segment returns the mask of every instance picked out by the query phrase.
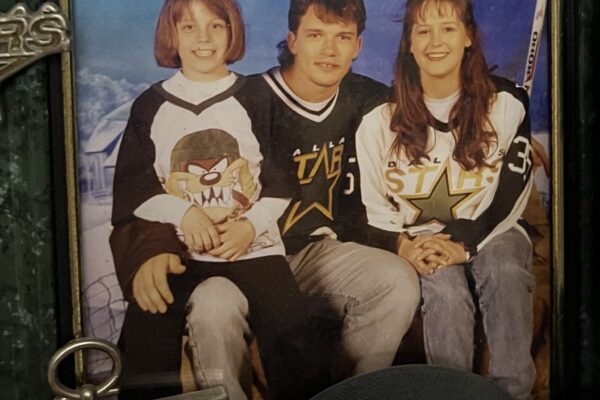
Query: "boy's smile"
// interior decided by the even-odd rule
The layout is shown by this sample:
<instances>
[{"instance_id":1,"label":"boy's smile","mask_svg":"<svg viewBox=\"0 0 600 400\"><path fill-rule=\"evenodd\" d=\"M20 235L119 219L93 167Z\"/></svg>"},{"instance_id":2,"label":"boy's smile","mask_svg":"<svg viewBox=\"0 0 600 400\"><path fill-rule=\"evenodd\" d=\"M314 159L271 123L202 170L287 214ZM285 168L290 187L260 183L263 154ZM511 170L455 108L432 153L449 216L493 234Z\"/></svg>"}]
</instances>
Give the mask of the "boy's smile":
<instances>
[{"instance_id":1,"label":"boy's smile","mask_svg":"<svg viewBox=\"0 0 600 400\"><path fill-rule=\"evenodd\" d=\"M181 20L177 22L178 51L181 61L182 71L186 78L196 81L213 81L227 76L228 72L224 59L229 44L229 29L226 21L215 14L201 1L195 1L191 3L189 11L183 14Z\"/></svg>"}]
</instances>

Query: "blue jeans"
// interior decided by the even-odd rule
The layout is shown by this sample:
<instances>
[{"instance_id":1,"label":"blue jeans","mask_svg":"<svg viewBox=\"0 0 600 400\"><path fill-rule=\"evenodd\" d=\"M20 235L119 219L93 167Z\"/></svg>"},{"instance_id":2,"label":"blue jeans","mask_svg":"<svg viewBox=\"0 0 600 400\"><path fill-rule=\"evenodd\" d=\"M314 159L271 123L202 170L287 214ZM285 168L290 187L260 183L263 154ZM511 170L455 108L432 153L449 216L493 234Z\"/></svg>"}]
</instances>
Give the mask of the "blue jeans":
<instances>
[{"instance_id":1,"label":"blue jeans","mask_svg":"<svg viewBox=\"0 0 600 400\"><path fill-rule=\"evenodd\" d=\"M531 272L532 247L530 242L519 229L513 228L491 240L473 259L470 265L455 265L439 269L435 274L420 277L423 302L422 308L425 350L429 364L455 368L471 371L473 362L476 301L481 313L490 354L489 376L516 399L528 399L535 379L535 368L530 352L533 327L533 298L534 278ZM472 277L473 293L469 287L468 277Z\"/></svg>"},{"instance_id":2,"label":"blue jeans","mask_svg":"<svg viewBox=\"0 0 600 400\"><path fill-rule=\"evenodd\" d=\"M334 320L341 325L340 342L334 352L332 379L338 380L390 366L403 336L409 327L420 300L419 282L415 270L405 261L393 253L360 245L352 242L344 243L329 238L308 245L298 253L287 258L300 291L307 297L309 316ZM224 384L231 400L245 400L251 397L251 375L248 346L252 333L248 321L249 309L247 299L237 286L223 279L211 278L196 288L189 299L188 328L192 350L191 355L195 380L200 389Z\"/></svg>"},{"instance_id":3,"label":"blue jeans","mask_svg":"<svg viewBox=\"0 0 600 400\"><path fill-rule=\"evenodd\" d=\"M366 373L391 366L402 338L409 328L420 300L418 275L412 266L405 260L390 252L350 242L342 242L331 239L324 239L307 246L298 253L287 257L292 271L302 293L308 297L308 315L324 318L335 319L341 322L341 334L337 350L333 356L332 375L334 382L353 376Z\"/></svg>"}]
</instances>

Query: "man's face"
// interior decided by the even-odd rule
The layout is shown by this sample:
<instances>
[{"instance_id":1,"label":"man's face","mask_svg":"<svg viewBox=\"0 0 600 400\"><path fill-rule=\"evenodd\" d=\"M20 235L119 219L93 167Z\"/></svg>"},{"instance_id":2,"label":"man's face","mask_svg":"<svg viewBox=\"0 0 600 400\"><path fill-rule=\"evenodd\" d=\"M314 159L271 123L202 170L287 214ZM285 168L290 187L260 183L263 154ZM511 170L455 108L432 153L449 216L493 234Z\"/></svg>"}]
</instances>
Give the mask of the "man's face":
<instances>
[{"instance_id":1,"label":"man's face","mask_svg":"<svg viewBox=\"0 0 600 400\"><path fill-rule=\"evenodd\" d=\"M287 40L289 49L294 56L294 63L290 68L295 80L307 90L313 89L322 92L324 91L334 93L343 77L348 73L353 61L358 55L362 44L362 40L357 31L357 24L353 22L345 22L333 16L326 22L318 18L315 12L315 6L311 4L305 15L301 18L297 33L289 32Z\"/></svg>"}]
</instances>

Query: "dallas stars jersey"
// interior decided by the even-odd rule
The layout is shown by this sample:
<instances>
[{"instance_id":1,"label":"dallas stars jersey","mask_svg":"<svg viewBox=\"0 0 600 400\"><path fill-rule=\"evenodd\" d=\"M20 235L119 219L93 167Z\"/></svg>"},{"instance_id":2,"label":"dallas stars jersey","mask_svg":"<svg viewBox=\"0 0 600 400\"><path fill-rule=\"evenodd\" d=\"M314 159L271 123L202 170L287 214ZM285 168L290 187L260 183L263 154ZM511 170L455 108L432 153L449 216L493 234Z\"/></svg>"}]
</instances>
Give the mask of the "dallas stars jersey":
<instances>
[{"instance_id":1,"label":"dallas stars jersey","mask_svg":"<svg viewBox=\"0 0 600 400\"><path fill-rule=\"evenodd\" d=\"M196 205L217 221L243 214L253 223L257 236L241 259L286 254L276 222L281 213L274 215L274 210L282 206L262 201L288 199L296 195L297 183L278 150L269 147L269 141L257 137L252 119L260 115L253 91L246 78L233 75L215 83L207 94L202 92L207 86L195 85L178 73L169 80L155 84L136 99L124 134L115 171L113 219L114 229L110 240L116 267L122 287L128 288L130 280L143 262L160 253L174 253L199 260L216 262L225 261L205 253L188 254L174 231L190 205Z\"/></svg>"},{"instance_id":2,"label":"dallas stars jersey","mask_svg":"<svg viewBox=\"0 0 600 400\"><path fill-rule=\"evenodd\" d=\"M497 134L497 142L489 149L486 161L490 166L468 171L464 170L452 157L456 143L454 137L447 124L437 121L435 125L428 128L428 160L424 159L421 165L411 165L403 151L399 156L392 154L391 148L395 135L389 128L393 104L381 105L366 116L357 132L357 152L360 169L362 199L365 206L369 225L376 228L373 236L377 245L395 251L398 232L440 231L450 234L454 241L461 242L474 254L493 237L515 226L525 207L531 186L530 178L532 165L530 139L530 124L528 114L528 101L526 92L507 80L493 78L498 90L489 115L489 120Z\"/></svg>"},{"instance_id":3,"label":"dallas stars jersey","mask_svg":"<svg viewBox=\"0 0 600 400\"><path fill-rule=\"evenodd\" d=\"M256 131L261 132L258 136L269 141L278 148L282 155L293 162L293 168L302 193L294 199L278 222L288 253L296 253L317 235L343 236L341 212L352 212L341 205L343 192L352 192L352 181L348 179L346 171L353 156L348 150L353 148L354 135L363 115L387 99L389 89L384 85L363 76L351 73L344 78L334 96L322 104L317 105L305 102L294 94L281 77L278 68L263 73L260 81L252 81L263 117L254 120Z\"/></svg>"}]
</instances>

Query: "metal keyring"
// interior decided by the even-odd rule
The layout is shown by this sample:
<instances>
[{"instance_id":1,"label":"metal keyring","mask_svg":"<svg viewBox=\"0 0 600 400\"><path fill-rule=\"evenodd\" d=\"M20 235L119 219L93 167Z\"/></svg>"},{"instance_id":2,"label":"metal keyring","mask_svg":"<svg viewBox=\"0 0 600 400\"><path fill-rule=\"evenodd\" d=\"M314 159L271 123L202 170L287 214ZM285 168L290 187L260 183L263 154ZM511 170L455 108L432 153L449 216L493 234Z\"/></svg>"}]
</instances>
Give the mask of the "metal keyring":
<instances>
[{"instance_id":1,"label":"metal keyring","mask_svg":"<svg viewBox=\"0 0 600 400\"><path fill-rule=\"evenodd\" d=\"M54 393L62 399L80 399L91 400L100 397L116 395L119 393L119 389L115 387L122 370L122 362L121 353L117 347L112 343L105 340L94 338L79 338L72 341L57 351L50 360L47 375L49 385ZM57 374L58 366L66 357L75 352L84 349L96 349L107 353L113 361L113 365L110 378L98 386L87 384L82 385L78 390L69 388L63 385L58 379Z\"/></svg>"}]
</instances>

